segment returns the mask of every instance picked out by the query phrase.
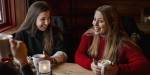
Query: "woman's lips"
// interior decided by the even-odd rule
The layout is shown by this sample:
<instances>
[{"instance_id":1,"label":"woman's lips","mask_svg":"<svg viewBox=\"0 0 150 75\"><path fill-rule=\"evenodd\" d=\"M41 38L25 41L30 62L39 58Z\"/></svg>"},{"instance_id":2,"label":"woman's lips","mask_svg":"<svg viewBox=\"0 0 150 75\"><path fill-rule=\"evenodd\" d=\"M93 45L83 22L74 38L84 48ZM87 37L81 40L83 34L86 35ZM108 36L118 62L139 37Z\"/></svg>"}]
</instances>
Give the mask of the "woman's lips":
<instances>
[{"instance_id":1,"label":"woman's lips","mask_svg":"<svg viewBox=\"0 0 150 75\"><path fill-rule=\"evenodd\" d=\"M97 33L100 29L101 28L96 27L94 28Z\"/></svg>"}]
</instances>

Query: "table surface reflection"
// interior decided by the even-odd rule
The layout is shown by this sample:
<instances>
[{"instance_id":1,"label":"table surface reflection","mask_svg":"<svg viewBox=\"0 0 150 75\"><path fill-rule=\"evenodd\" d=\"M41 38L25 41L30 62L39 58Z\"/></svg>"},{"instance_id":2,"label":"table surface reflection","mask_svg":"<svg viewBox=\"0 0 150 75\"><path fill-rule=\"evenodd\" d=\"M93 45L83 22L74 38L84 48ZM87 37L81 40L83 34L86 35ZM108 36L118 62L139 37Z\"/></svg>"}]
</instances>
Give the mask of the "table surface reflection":
<instances>
[{"instance_id":1,"label":"table surface reflection","mask_svg":"<svg viewBox=\"0 0 150 75\"><path fill-rule=\"evenodd\" d=\"M94 73L92 71L85 69L79 65L74 63L64 63L59 65L54 68L53 69L53 75L94 75Z\"/></svg>"}]
</instances>

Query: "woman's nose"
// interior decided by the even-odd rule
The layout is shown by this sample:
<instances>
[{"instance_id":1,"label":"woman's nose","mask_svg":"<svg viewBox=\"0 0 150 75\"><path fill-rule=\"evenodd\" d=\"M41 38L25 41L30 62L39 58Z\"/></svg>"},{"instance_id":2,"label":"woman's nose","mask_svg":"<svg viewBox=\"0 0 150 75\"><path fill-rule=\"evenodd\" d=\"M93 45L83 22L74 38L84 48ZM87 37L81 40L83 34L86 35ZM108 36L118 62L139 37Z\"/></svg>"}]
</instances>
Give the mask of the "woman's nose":
<instances>
[{"instance_id":1,"label":"woman's nose","mask_svg":"<svg viewBox=\"0 0 150 75\"><path fill-rule=\"evenodd\" d=\"M94 21L93 24L94 26L98 26L98 21Z\"/></svg>"},{"instance_id":2,"label":"woman's nose","mask_svg":"<svg viewBox=\"0 0 150 75\"><path fill-rule=\"evenodd\" d=\"M49 21L45 21L45 25L48 25L49 23Z\"/></svg>"}]
</instances>

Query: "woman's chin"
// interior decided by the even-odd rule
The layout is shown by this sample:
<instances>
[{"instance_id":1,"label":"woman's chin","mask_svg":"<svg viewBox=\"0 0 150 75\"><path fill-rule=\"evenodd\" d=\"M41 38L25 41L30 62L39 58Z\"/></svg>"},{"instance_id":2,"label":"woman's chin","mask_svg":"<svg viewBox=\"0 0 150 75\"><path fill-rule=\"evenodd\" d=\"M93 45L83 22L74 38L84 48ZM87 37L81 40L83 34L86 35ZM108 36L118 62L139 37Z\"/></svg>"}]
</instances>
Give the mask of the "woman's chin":
<instances>
[{"instance_id":1,"label":"woman's chin","mask_svg":"<svg viewBox=\"0 0 150 75\"><path fill-rule=\"evenodd\" d=\"M94 32L96 35L99 34L101 33L97 31Z\"/></svg>"},{"instance_id":2,"label":"woman's chin","mask_svg":"<svg viewBox=\"0 0 150 75\"><path fill-rule=\"evenodd\" d=\"M47 29L40 29L40 31L45 31Z\"/></svg>"},{"instance_id":3,"label":"woman's chin","mask_svg":"<svg viewBox=\"0 0 150 75\"><path fill-rule=\"evenodd\" d=\"M48 29L46 28L41 28L41 31L46 31Z\"/></svg>"},{"instance_id":4,"label":"woman's chin","mask_svg":"<svg viewBox=\"0 0 150 75\"><path fill-rule=\"evenodd\" d=\"M104 35L106 34L103 32L94 32L97 36L97 34Z\"/></svg>"}]
</instances>

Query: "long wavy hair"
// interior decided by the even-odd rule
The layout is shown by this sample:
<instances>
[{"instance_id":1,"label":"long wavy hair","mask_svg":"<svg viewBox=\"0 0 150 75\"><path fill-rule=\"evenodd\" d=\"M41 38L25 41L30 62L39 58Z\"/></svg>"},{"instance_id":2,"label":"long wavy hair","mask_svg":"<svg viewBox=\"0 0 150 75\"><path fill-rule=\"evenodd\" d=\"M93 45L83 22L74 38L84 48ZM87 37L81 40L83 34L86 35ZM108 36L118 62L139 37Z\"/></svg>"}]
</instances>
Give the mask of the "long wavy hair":
<instances>
[{"instance_id":1,"label":"long wavy hair","mask_svg":"<svg viewBox=\"0 0 150 75\"><path fill-rule=\"evenodd\" d=\"M50 11L51 14L51 9L49 8L50 6L44 1L37 1L35 2L30 6L26 15L25 19L18 30L16 31L19 32L24 30L28 32L27 33L31 35L32 37L36 37L35 36L37 33L38 29L36 25L36 21L38 16L39 16L39 14L43 12ZM44 40L43 41L44 50L51 50L53 47L53 34L52 36L53 32L52 33L53 29L52 31L53 22L52 24L53 21L50 21L50 25L49 26L43 33ZM51 20L51 18L49 19Z\"/></svg>"},{"instance_id":2,"label":"long wavy hair","mask_svg":"<svg viewBox=\"0 0 150 75\"><path fill-rule=\"evenodd\" d=\"M104 52L102 58L103 59L107 59L115 63L117 62L118 54L118 49L121 48L122 45L124 40L127 41L129 41L135 44L136 43L132 42L126 33L123 28L117 12L115 8L109 5L104 5L102 6L97 8L96 11L98 11L102 13L105 23L105 24L108 28L108 30L105 36L106 46L105 44ZM101 35L97 34L94 34L93 32L93 40L91 45L88 50L88 54L90 54L90 56L95 57L99 56L98 55L99 43L100 38L98 37Z\"/></svg>"}]
</instances>

